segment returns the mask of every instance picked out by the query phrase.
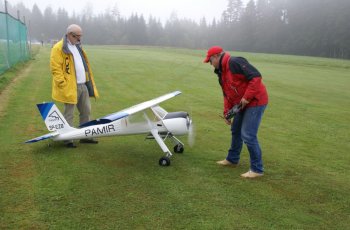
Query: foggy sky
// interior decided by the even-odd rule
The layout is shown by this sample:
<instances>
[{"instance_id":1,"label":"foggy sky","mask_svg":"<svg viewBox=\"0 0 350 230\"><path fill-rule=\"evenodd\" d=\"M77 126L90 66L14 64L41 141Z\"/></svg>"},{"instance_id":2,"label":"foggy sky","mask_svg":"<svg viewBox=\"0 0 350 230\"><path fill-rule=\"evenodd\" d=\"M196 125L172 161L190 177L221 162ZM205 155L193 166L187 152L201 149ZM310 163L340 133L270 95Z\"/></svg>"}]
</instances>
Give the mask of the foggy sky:
<instances>
[{"instance_id":1,"label":"foggy sky","mask_svg":"<svg viewBox=\"0 0 350 230\"><path fill-rule=\"evenodd\" d=\"M79 15L87 6L92 6L94 14L104 13L107 9L111 10L114 6L116 2L119 10L122 17L128 17L133 13L142 14L147 20L150 15L161 20L162 24L168 19L172 13L176 13L177 17L181 19L184 18L192 19L198 22L201 18L205 17L208 22L212 22L213 18L220 19L222 13L227 7L228 0L160 0L101 0L97 1L85 0L76 1L68 0L11 0L9 4L14 5L21 2L28 8L32 10L32 6L36 3L42 12L48 5L55 11L59 8L64 8L70 15L74 12Z\"/></svg>"}]
</instances>

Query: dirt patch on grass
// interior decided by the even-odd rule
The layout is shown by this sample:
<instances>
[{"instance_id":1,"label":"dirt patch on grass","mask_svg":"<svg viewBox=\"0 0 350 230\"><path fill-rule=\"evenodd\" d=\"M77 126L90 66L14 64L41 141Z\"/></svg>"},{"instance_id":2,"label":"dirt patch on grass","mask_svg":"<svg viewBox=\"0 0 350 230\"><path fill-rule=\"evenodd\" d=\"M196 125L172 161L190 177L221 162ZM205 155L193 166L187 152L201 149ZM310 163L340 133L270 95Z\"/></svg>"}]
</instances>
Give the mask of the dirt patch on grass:
<instances>
[{"instance_id":1,"label":"dirt patch on grass","mask_svg":"<svg viewBox=\"0 0 350 230\"><path fill-rule=\"evenodd\" d=\"M9 98L13 89L13 86L18 83L21 79L25 78L31 70L32 66L30 63L27 67L26 65L22 70L21 69L18 73L4 89L0 93L0 116L1 118L4 114L5 113Z\"/></svg>"},{"instance_id":2,"label":"dirt patch on grass","mask_svg":"<svg viewBox=\"0 0 350 230\"><path fill-rule=\"evenodd\" d=\"M7 216L7 220L0 224L0 229L7 228L15 228L36 229L37 224L33 222L37 219L38 208L35 202L35 187L34 182L37 177L37 172L35 168L35 163L31 154L22 154L22 147L13 144L14 148L8 151L2 153L1 172L2 177L0 180L0 185L3 192L1 197L4 199L3 206L4 204L3 211L4 215ZM15 76L12 75L11 79L7 86L0 92L0 119L7 114L9 103L17 85L24 79L29 76L29 74L32 70L32 64L30 63L23 65L20 70L15 70ZM15 125L14 129L21 130Z\"/></svg>"}]
</instances>

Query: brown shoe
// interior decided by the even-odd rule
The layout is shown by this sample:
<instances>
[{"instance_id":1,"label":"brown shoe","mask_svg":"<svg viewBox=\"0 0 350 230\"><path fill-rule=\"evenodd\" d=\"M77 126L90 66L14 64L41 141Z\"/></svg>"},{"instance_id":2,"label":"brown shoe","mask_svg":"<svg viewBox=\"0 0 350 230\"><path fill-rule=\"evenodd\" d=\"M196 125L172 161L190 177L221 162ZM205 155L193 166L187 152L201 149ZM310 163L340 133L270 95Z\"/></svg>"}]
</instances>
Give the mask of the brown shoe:
<instances>
[{"instance_id":1,"label":"brown shoe","mask_svg":"<svg viewBox=\"0 0 350 230\"><path fill-rule=\"evenodd\" d=\"M241 177L246 178L254 178L263 176L263 173L257 173L250 170L249 171L243 174L241 174Z\"/></svg>"},{"instance_id":2,"label":"brown shoe","mask_svg":"<svg viewBox=\"0 0 350 230\"><path fill-rule=\"evenodd\" d=\"M238 164L230 163L232 162L225 160L227 159L225 159L221 161L217 161L216 163L223 166L227 166L236 167L237 165Z\"/></svg>"}]
</instances>

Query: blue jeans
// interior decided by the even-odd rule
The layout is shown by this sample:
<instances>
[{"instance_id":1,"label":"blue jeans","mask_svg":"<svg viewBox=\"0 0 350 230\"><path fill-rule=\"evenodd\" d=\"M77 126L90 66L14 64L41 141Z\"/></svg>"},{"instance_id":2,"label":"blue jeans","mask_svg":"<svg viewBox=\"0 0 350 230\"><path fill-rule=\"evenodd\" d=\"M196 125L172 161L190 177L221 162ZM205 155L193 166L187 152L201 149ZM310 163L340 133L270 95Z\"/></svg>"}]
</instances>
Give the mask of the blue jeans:
<instances>
[{"instance_id":1,"label":"blue jeans","mask_svg":"<svg viewBox=\"0 0 350 230\"><path fill-rule=\"evenodd\" d=\"M258 140L257 136L258 130L266 105L262 106L250 107L244 110L236 115L233 120L231 127L232 137L231 146L228 152L227 160L233 163L238 163L240 159L240 154L242 149L243 141L246 145L250 155L250 169L257 173L263 173L264 168L263 170L262 154L260 146Z\"/></svg>"}]
</instances>

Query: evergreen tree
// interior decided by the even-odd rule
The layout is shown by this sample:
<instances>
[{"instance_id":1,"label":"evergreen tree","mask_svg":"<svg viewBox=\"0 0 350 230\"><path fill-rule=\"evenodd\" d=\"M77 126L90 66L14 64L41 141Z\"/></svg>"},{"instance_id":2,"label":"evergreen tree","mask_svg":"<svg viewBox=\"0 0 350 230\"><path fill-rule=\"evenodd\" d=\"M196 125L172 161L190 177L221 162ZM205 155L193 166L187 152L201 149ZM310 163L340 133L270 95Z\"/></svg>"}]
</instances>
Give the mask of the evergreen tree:
<instances>
[{"instance_id":1,"label":"evergreen tree","mask_svg":"<svg viewBox=\"0 0 350 230\"><path fill-rule=\"evenodd\" d=\"M250 0L247 5L243 14L242 15L241 19L240 28L241 33L240 34L242 38L242 41L244 41L243 48L243 50L254 51L255 49L256 44L257 22L258 17L255 2L254 0Z\"/></svg>"},{"instance_id":2,"label":"evergreen tree","mask_svg":"<svg viewBox=\"0 0 350 230\"><path fill-rule=\"evenodd\" d=\"M172 13L163 27L158 18L149 17L147 25L142 15L134 14L127 18L122 18L117 5L106 10L104 14L94 15L92 5L88 3L80 14L74 13L70 16L63 8L55 12L49 7L42 13L35 3L30 11L22 3L12 7L8 2L8 11L17 19L17 10L20 10L21 20L25 16L29 31L32 40L43 40L48 43L50 39L60 39L65 32L68 25L74 23L81 25L84 31L84 44L100 44L147 45L168 46L205 49L213 45L220 45L229 50L237 50L261 52L321 56L343 58L350 58L350 48L348 44L350 39L350 0L250 0L244 8L241 0L228 0L227 7L220 20L213 19L209 24L203 17L198 24L192 20L178 18L176 12ZM0 6L4 6L1 1Z\"/></svg>"},{"instance_id":3,"label":"evergreen tree","mask_svg":"<svg viewBox=\"0 0 350 230\"><path fill-rule=\"evenodd\" d=\"M240 21L241 16L243 12L243 7L242 0L228 0L228 4L226 9L223 13L222 15L223 19L223 22L228 25L230 24L237 23Z\"/></svg>"}]
</instances>

